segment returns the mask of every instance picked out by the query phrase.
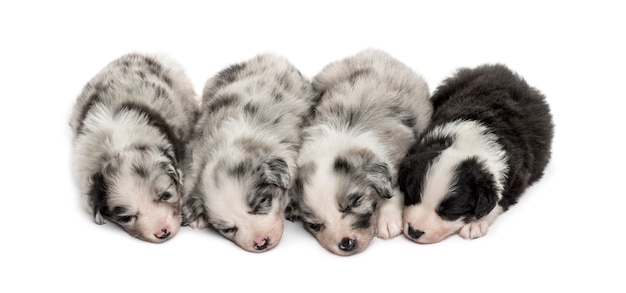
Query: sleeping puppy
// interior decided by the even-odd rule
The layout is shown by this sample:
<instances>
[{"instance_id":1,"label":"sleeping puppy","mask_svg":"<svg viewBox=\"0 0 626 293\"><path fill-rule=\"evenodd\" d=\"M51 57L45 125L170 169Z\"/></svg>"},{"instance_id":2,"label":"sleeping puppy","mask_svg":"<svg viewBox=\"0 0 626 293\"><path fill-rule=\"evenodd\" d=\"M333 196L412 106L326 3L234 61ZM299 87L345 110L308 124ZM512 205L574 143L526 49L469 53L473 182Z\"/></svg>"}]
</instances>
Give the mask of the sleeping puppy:
<instances>
[{"instance_id":1,"label":"sleeping puppy","mask_svg":"<svg viewBox=\"0 0 626 293\"><path fill-rule=\"evenodd\" d=\"M503 212L516 202L525 188L540 179L550 158L553 133L553 125L549 107L541 93L527 84L522 78L502 65L485 65L472 69L462 69L438 87L432 98L434 109L433 122L416 145L411 148L399 171L399 185L405 195L404 222L404 234L410 239L419 243L436 243L457 232L464 238L471 239L483 236L487 233L488 226Z\"/></svg>"},{"instance_id":2,"label":"sleeping puppy","mask_svg":"<svg viewBox=\"0 0 626 293\"><path fill-rule=\"evenodd\" d=\"M426 82L408 67L384 52L370 49L343 60L332 63L313 79L314 88L322 94L310 125L305 128L305 136L298 161L299 171L295 185L291 192L293 203L289 208L291 219L300 219L305 227L329 252L344 256L352 255L365 249L376 234L380 238L390 238L401 234L402 221L401 217L403 198L397 187L396 176L398 164L417 137L427 126L431 118L432 106L428 100L429 92Z\"/></svg>"},{"instance_id":3,"label":"sleeping puppy","mask_svg":"<svg viewBox=\"0 0 626 293\"><path fill-rule=\"evenodd\" d=\"M210 226L245 250L252 252L262 252L270 250L279 243L283 232L284 210L287 203L287 192L295 178L297 154L301 144L301 129L314 104L314 93L310 82L285 58L269 54L263 54L252 59L229 67L207 81L204 91L201 112L189 149L191 153L186 176L185 197L183 206L184 224L196 229Z\"/></svg>"},{"instance_id":4,"label":"sleeping puppy","mask_svg":"<svg viewBox=\"0 0 626 293\"><path fill-rule=\"evenodd\" d=\"M71 117L70 125L73 131L73 137L75 176L86 204L97 224L103 224L107 221L117 224L132 236L149 242L160 243L172 238L178 232L181 222L182 175L180 170L184 152L183 148L190 135L198 108L193 89L180 66L165 56L155 56L133 53L122 56L109 64L89 81L78 98Z\"/></svg>"}]
</instances>

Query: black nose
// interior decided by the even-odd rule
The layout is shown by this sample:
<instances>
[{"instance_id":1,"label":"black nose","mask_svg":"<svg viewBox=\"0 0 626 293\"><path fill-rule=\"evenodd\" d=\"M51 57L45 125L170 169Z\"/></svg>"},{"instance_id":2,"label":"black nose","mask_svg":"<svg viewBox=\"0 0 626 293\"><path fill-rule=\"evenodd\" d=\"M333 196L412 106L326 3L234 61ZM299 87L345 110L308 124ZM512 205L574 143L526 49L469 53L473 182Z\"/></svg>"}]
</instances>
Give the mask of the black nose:
<instances>
[{"instance_id":1,"label":"black nose","mask_svg":"<svg viewBox=\"0 0 626 293\"><path fill-rule=\"evenodd\" d=\"M171 232L164 228L165 229L161 229L162 234L159 235L155 234L155 238L156 237L159 239L164 239L168 238L171 234Z\"/></svg>"},{"instance_id":2,"label":"black nose","mask_svg":"<svg viewBox=\"0 0 626 293\"><path fill-rule=\"evenodd\" d=\"M344 251L349 252L355 249L357 245L357 240L346 237L344 237L339 244L339 248Z\"/></svg>"},{"instance_id":3,"label":"black nose","mask_svg":"<svg viewBox=\"0 0 626 293\"><path fill-rule=\"evenodd\" d=\"M422 231L413 229L411 225L409 223L408 228L408 235L413 239L417 239L423 235L425 233Z\"/></svg>"},{"instance_id":4,"label":"black nose","mask_svg":"<svg viewBox=\"0 0 626 293\"><path fill-rule=\"evenodd\" d=\"M270 241L269 237L265 237L262 242L263 243L258 243L254 242L254 245L255 249L259 250L263 250L267 248L269 245Z\"/></svg>"}]
</instances>

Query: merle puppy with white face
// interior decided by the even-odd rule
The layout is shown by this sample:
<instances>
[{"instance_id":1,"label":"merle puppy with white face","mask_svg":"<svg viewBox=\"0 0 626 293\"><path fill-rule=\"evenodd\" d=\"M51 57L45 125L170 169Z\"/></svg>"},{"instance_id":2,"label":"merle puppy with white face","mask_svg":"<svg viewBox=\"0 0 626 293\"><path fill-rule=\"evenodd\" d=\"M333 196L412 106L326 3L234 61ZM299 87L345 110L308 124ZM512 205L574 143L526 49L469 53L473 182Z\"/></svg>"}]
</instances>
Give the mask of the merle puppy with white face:
<instances>
[{"instance_id":1,"label":"merle puppy with white face","mask_svg":"<svg viewBox=\"0 0 626 293\"><path fill-rule=\"evenodd\" d=\"M366 50L354 56L332 63L313 79L313 86L321 95L314 117L305 129L305 137L298 161L298 177L291 191L293 202L290 206L290 218L301 220L305 228L330 252L343 256L352 255L365 249L374 237L389 238L400 235L402 226L402 208L403 198L396 184L398 164L417 137L428 125L432 112L427 85L423 79L408 67L384 52L375 50Z\"/></svg>"},{"instance_id":2,"label":"merle puppy with white face","mask_svg":"<svg viewBox=\"0 0 626 293\"><path fill-rule=\"evenodd\" d=\"M484 65L473 69L462 68L452 77L444 81L433 94L432 100L434 107L433 121L416 145L412 147L399 170L399 186L405 194L405 206L403 214L404 234L410 239L419 243L436 243L455 233L468 240L483 236L498 216L516 202L526 188L541 178L550 158L554 126L548 105L540 92L528 85L524 79L503 65Z\"/></svg>"},{"instance_id":3,"label":"merle puppy with white face","mask_svg":"<svg viewBox=\"0 0 626 293\"><path fill-rule=\"evenodd\" d=\"M149 242L160 243L172 238L179 229L181 222L182 176L180 170L184 152L184 144L189 138L198 109L198 105L191 84L178 64L164 55L156 56L135 53L125 55L113 61L87 83L76 102L70 122L73 133L75 175L86 204L98 225L108 221L116 223L132 236Z\"/></svg>"},{"instance_id":4,"label":"merle puppy with white face","mask_svg":"<svg viewBox=\"0 0 626 293\"><path fill-rule=\"evenodd\" d=\"M229 67L208 80L204 89L201 113L189 148L191 161L187 164L185 198L183 206L184 224L196 228L210 226L245 250L252 252L268 251L279 243L283 232L284 212L287 202L287 192L295 178L297 156L301 143L301 129L314 105L314 93L310 82L285 58L270 54L263 54L244 62Z\"/></svg>"}]
</instances>

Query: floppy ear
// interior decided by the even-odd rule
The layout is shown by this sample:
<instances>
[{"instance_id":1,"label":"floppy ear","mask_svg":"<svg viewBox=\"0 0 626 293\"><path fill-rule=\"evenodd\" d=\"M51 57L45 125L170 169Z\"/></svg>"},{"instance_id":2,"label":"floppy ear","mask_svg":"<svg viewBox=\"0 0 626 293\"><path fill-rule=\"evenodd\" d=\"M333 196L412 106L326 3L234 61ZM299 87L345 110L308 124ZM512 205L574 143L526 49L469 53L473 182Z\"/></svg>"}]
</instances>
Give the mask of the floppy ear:
<instances>
[{"instance_id":1,"label":"floppy ear","mask_svg":"<svg viewBox=\"0 0 626 293\"><path fill-rule=\"evenodd\" d=\"M172 167L167 169L167 174L175 184L176 185L176 189L180 195L183 191L183 175L181 170L174 167L174 166L170 166Z\"/></svg>"},{"instance_id":2,"label":"floppy ear","mask_svg":"<svg viewBox=\"0 0 626 293\"><path fill-rule=\"evenodd\" d=\"M496 191L496 186L494 177L483 164L474 159L470 159L463 162L459 167L459 176L463 177L464 184L468 185L470 191L471 203L474 207L473 215L474 215L476 219L480 219L489 213L495 206L498 199Z\"/></svg>"},{"instance_id":3,"label":"floppy ear","mask_svg":"<svg viewBox=\"0 0 626 293\"><path fill-rule=\"evenodd\" d=\"M183 200L182 209L182 226L188 226L194 222L201 222L208 223L208 213L204 204L202 197L202 195L197 192L197 189L194 189L189 195L188 197ZM202 226L201 224L196 226Z\"/></svg>"},{"instance_id":4,"label":"floppy ear","mask_svg":"<svg viewBox=\"0 0 626 293\"><path fill-rule=\"evenodd\" d=\"M183 176L182 171L176 166L178 166L178 162L175 156L172 155L173 150L169 149L162 149L161 151L164 156L168 159L169 163L169 164L166 171L168 175L176 185L178 191L179 191L180 194L182 191Z\"/></svg>"},{"instance_id":5,"label":"floppy ear","mask_svg":"<svg viewBox=\"0 0 626 293\"><path fill-rule=\"evenodd\" d=\"M262 168L264 172L265 177L268 183L273 184L277 186L282 189L287 189L291 186L290 182L291 178L287 164L282 158L274 157L269 157L264 160L262 164Z\"/></svg>"},{"instance_id":6,"label":"floppy ear","mask_svg":"<svg viewBox=\"0 0 626 293\"><path fill-rule=\"evenodd\" d=\"M363 167L363 168L367 175L367 179L371 182L372 186L382 198L390 198L393 196L392 189L391 177L388 165L382 162L366 162Z\"/></svg>"},{"instance_id":7,"label":"floppy ear","mask_svg":"<svg viewBox=\"0 0 626 293\"><path fill-rule=\"evenodd\" d=\"M495 206L497 201L497 197L494 186L491 182L483 180L485 178L476 178L476 206L474 214L477 220L487 215Z\"/></svg>"},{"instance_id":8,"label":"floppy ear","mask_svg":"<svg viewBox=\"0 0 626 293\"><path fill-rule=\"evenodd\" d=\"M89 200L90 205L93 211L94 221L98 224L102 225L106 222L103 215L103 211L106 215L107 208L106 203L108 195L108 185L105 180L103 173L99 172L90 176L90 181L91 185L88 192Z\"/></svg>"}]
</instances>

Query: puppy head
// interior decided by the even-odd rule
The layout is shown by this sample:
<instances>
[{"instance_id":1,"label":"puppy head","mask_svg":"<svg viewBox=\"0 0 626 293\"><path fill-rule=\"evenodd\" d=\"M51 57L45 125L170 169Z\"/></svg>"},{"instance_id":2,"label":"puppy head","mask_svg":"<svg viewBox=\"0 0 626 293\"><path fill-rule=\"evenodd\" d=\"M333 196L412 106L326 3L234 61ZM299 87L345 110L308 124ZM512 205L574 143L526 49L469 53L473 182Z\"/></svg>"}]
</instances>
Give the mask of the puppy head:
<instances>
[{"instance_id":1,"label":"puppy head","mask_svg":"<svg viewBox=\"0 0 626 293\"><path fill-rule=\"evenodd\" d=\"M291 193L294 204L290 206L290 212L303 222L304 228L312 234L324 248L335 254L345 256L352 255L362 251L367 247L375 235L376 223L376 209L380 200L391 197L391 178L388 164L378 160L372 153L365 151L350 151L338 155L334 158L308 162L300 166L297 179Z\"/></svg>"},{"instance_id":2,"label":"puppy head","mask_svg":"<svg viewBox=\"0 0 626 293\"><path fill-rule=\"evenodd\" d=\"M400 188L405 195L405 207L403 213L404 234L410 239L419 243L436 243L457 232L468 222L482 218L494 208L498 199L498 187L494 176L484 161L474 157L466 157L463 152L452 147L452 138L440 138L418 145L411 150L400 166L398 179Z\"/></svg>"},{"instance_id":3,"label":"puppy head","mask_svg":"<svg viewBox=\"0 0 626 293\"><path fill-rule=\"evenodd\" d=\"M286 162L281 158L273 156L262 157L248 156L239 158L234 157L224 157L215 165L206 167L196 186L184 204L185 216L185 223L196 221L201 222L199 228L208 224L225 237L229 239L245 250L251 252L263 252L274 248L279 242L282 236L283 230L284 211L286 203L286 191L290 186L290 173Z\"/></svg>"},{"instance_id":4,"label":"puppy head","mask_svg":"<svg viewBox=\"0 0 626 293\"><path fill-rule=\"evenodd\" d=\"M92 185L90 193L96 222L102 224L105 219L118 225L131 235L140 239L155 243L160 243L172 238L178 232L181 222L181 200L182 184L180 171L176 167L176 162L171 151L150 147L141 146L133 149L124 151L107 160L100 172L95 174L91 177Z\"/></svg>"}]
</instances>

